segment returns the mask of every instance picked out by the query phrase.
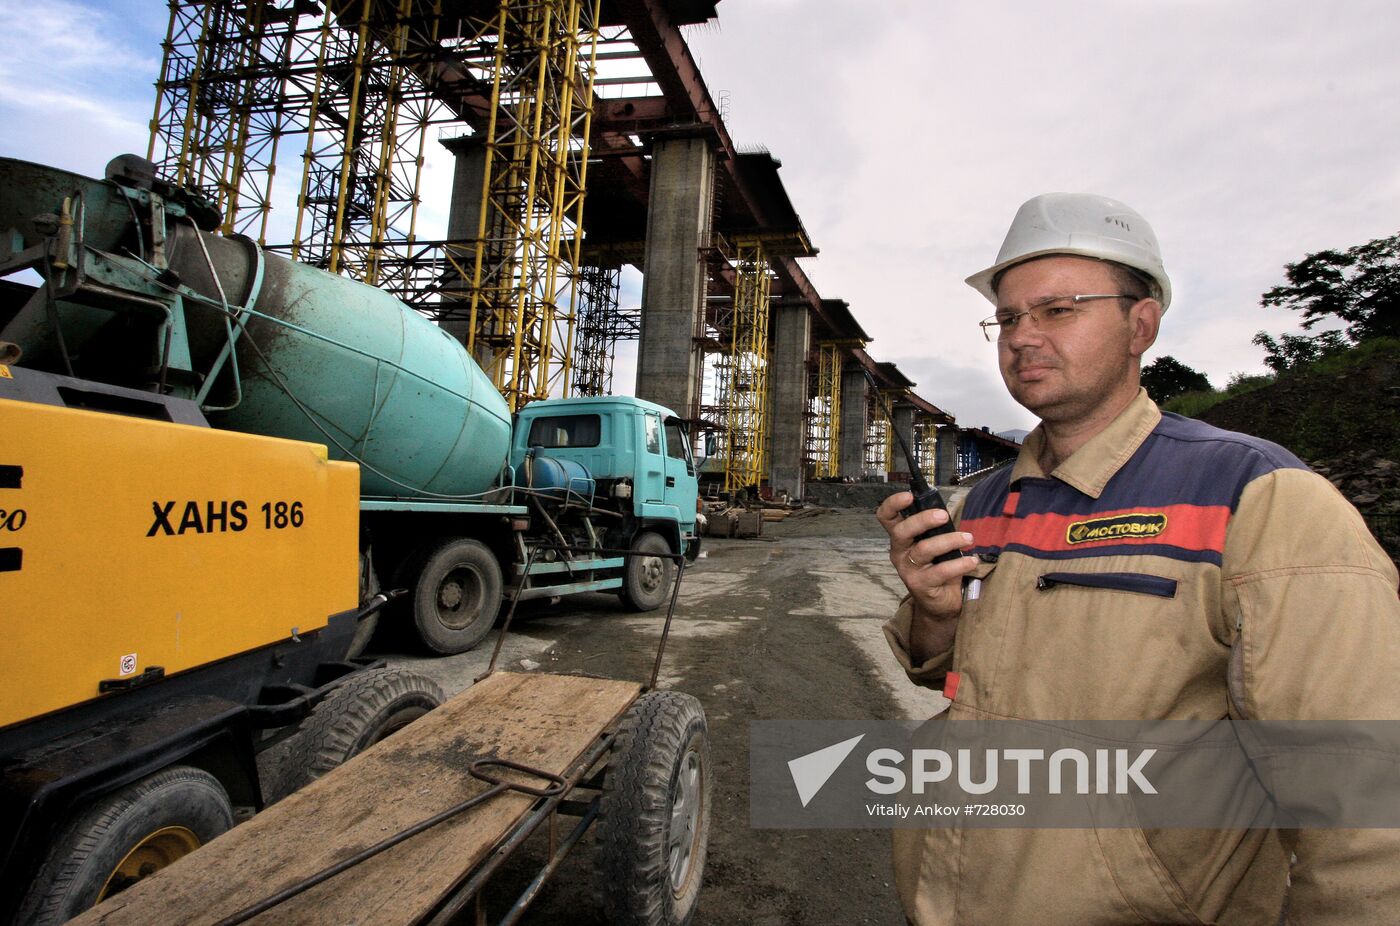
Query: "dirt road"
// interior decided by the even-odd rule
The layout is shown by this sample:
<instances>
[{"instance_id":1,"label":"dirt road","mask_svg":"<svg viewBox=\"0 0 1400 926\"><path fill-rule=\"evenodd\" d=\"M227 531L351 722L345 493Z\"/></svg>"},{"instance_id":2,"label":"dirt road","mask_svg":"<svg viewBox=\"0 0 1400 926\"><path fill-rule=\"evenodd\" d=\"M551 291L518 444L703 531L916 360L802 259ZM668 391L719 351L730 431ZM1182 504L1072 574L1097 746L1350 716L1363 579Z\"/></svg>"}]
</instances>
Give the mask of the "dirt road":
<instances>
[{"instance_id":1,"label":"dirt road","mask_svg":"<svg viewBox=\"0 0 1400 926\"><path fill-rule=\"evenodd\" d=\"M887 559L881 529L869 512L836 509L766 525L763 539L707 541L704 556L686 573L660 684L698 696L707 711L714 764L713 816L705 883L695 924L904 924L891 881L888 831L789 831L753 829L748 823L748 723L760 719L843 719L927 717L940 707L941 697L911 686L891 658L880 629L903 589ZM520 612L501 664L517 671L538 662L540 671L578 671L629 679L648 678L664 611L640 616L623 611L612 596L598 595ZM595 889L591 844L586 843L566 863L523 922L603 924ZM454 693L485 667L490 641L472 653L441 659L394 658L430 674ZM523 887L531 873L528 859L507 873L497 891Z\"/></svg>"}]
</instances>

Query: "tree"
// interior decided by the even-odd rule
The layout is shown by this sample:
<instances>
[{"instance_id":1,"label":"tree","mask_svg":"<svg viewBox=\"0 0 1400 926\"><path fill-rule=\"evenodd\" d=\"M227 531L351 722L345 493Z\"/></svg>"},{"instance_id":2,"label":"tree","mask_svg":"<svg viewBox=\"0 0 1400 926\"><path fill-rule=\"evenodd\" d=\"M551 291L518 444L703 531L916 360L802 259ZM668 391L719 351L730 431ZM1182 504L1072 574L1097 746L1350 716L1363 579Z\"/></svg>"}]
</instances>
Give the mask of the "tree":
<instances>
[{"instance_id":1,"label":"tree","mask_svg":"<svg viewBox=\"0 0 1400 926\"><path fill-rule=\"evenodd\" d=\"M1176 396L1189 392L1210 390L1211 386L1205 375L1181 363L1167 354L1157 359L1142 369L1141 376L1141 384L1147 391L1150 397L1159 405Z\"/></svg>"},{"instance_id":2,"label":"tree","mask_svg":"<svg viewBox=\"0 0 1400 926\"><path fill-rule=\"evenodd\" d=\"M1251 341L1266 350L1265 365L1276 373L1282 373L1292 369L1304 366L1326 355L1346 350L1348 346L1340 331L1330 330L1314 336L1283 334L1276 340L1264 331L1258 331Z\"/></svg>"},{"instance_id":3,"label":"tree","mask_svg":"<svg viewBox=\"0 0 1400 926\"><path fill-rule=\"evenodd\" d=\"M1388 238L1379 238L1343 251L1325 250L1308 255L1299 262L1285 265L1287 284L1275 287L1262 295L1262 305L1282 307L1303 313L1302 327L1307 330L1330 315L1346 323L1346 335L1353 343L1381 336L1400 336L1400 232ZM1324 351L1330 345L1319 345Z\"/></svg>"}]
</instances>

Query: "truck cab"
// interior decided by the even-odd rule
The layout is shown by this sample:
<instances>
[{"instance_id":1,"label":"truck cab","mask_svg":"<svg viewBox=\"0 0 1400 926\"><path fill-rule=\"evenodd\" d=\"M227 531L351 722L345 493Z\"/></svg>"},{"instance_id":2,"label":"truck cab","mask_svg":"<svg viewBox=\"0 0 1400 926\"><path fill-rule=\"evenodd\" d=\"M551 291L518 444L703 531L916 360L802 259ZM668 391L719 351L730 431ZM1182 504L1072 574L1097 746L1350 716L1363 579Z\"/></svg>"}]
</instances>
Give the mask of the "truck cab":
<instances>
[{"instance_id":1,"label":"truck cab","mask_svg":"<svg viewBox=\"0 0 1400 926\"><path fill-rule=\"evenodd\" d=\"M532 403L517 413L509 463L519 471L531 453L580 465L596 483L596 504L613 506L628 518L631 534L648 528L661 534L671 543L674 552L690 552L699 547L696 525L698 479L685 423L673 412L657 404L625 395L544 400Z\"/></svg>"}]
</instances>

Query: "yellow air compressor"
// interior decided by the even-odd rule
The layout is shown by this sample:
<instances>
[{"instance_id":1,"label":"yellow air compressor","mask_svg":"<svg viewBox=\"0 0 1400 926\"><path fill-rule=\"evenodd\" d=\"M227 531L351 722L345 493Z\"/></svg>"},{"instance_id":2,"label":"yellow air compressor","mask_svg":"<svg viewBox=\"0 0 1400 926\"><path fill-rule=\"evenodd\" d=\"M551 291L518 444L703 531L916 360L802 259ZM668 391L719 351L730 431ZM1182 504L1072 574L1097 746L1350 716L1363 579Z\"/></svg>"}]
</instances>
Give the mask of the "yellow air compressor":
<instances>
[{"instance_id":1,"label":"yellow air compressor","mask_svg":"<svg viewBox=\"0 0 1400 926\"><path fill-rule=\"evenodd\" d=\"M190 401L0 364L0 669L5 695L0 700L0 922L58 923L184 854L233 825L233 805L261 807L268 784L259 780L255 755L297 724L347 723L324 711L354 701L371 709L376 727L355 731L363 743L434 707L443 697L434 683L408 673L347 661L364 610L359 603L359 467L329 460L321 445L210 429Z\"/></svg>"}]
</instances>

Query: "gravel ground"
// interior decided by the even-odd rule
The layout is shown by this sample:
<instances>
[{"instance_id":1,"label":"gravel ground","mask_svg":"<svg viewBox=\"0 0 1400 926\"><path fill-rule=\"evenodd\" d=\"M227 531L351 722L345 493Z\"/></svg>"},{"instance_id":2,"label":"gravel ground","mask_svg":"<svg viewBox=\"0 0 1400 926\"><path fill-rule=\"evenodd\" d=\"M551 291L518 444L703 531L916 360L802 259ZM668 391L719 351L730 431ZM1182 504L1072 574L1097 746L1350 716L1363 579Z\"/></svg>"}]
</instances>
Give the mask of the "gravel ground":
<instances>
[{"instance_id":1,"label":"gravel ground","mask_svg":"<svg viewBox=\"0 0 1400 926\"><path fill-rule=\"evenodd\" d=\"M941 697L910 685L890 655L880 630L903 590L888 561L883 532L869 510L813 509L809 514L766 525L758 540L707 540L704 555L685 574L660 685L693 694L703 703L708 718L714 773L713 813L705 880L694 924L904 924L892 885L888 831L799 831L754 829L748 823L748 723L760 719L881 719L928 716L941 707ZM521 610L503 653L502 667L518 671L537 662L539 671L579 672L637 680L648 678L665 611L636 616L623 610L613 596L591 595ZM592 841L585 840L549 883L522 923L602 924ZM484 668L494 637L469 654L437 659L396 656L391 661L427 672L453 694ZM509 889L520 890L538 867L544 847L534 846L500 874L490 911L499 917Z\"/></svg>"}]
</instances>

